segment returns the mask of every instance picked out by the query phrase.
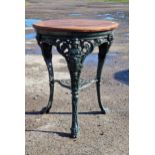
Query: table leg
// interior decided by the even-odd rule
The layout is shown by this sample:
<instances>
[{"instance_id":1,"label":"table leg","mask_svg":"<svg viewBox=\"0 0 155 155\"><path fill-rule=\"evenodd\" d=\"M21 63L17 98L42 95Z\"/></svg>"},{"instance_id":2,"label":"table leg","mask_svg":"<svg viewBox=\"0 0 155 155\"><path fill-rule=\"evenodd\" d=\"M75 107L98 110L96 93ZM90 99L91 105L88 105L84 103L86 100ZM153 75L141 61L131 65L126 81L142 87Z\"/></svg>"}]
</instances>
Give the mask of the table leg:
<instances>
[{"instance_id":1,"label":"table leg","mask_svg":"<svg viewBox=\"0 0 155 155\"><path fill-rule=\"evenodd\" d=\"M92 52L94 48L94 45L90 41L80 40L77 38L72 38L74 39L62 40L61 39L56 42L56 46L59 53L63 56L64 56L67 62L68 68L70 73L71 83L72 101L72 119L71 134L72 138L76 138L79 132L78 115L78 107L79 89L79 84L81 69L82 69L84 60L88 54Z\"/></svg>"},{"instance_id":2,"label":"table leg","mask_svg":"<svg viewBox=\"0 0 155 155\"><path fill-rule=\"evenodd\" d=\"M78 118L78 106L79 90L79 85L80 75L82 67L82 63L84 58L77 52L79 50L78 49L74 49L70 50L71 55L70 53L69 58L67 61L68 67L70 74L71 80L71 84L72 100L72 121L71 132L71 136L74 138L76 138L79 132L80 127L79 129Z\"/></svg>"},{"instance_id":3,"label":"table leg","mask_svg":"<svg viewBox=\"0 0 155 155\"><path fill-rule=\"evenodd\" d=\"M97 78L96 76L97 80L96 85L97 93L98 103L101 110L104 115L106 112L102 105L101 101L101 97L100 86L101 78L102 70L106 56L107 53L110 47L111 43L109 45L109 42L105 43L103 43L103 44L99 46L98 62L97 73Z\"/></svg>"},{"instance_id":4,"label":"table leg","mask_svg":"<svg viewBox=\"0 0 155 155\"><path fill-rule=\"evenodd\" d=\"M71 80L71 84L72 100L72 121L71 132L71 136L74 138L76 138L78 134L79 130L78 117L78 106L79 90L79 83L80 71L70 71Z\"/></svg>"},{"instance_id":5,"label":"table leg","mask_svg":"<svg viewBox=\"0 0 155 155\"><path fill-rule=\"evenodd\" d=\"M48 71L49 77L50 93L49 100L47 106L42 108L43 109L39 112L42 114L45 113L49 113L50 109L51 109L53 100L54 88L54 76L52 62L52 50L51 52L52 48L52 45L50 45L47 43L44 43L40 44L40 45L42 52L42 54L44 58Z\"/></svg>"}]
</instances>

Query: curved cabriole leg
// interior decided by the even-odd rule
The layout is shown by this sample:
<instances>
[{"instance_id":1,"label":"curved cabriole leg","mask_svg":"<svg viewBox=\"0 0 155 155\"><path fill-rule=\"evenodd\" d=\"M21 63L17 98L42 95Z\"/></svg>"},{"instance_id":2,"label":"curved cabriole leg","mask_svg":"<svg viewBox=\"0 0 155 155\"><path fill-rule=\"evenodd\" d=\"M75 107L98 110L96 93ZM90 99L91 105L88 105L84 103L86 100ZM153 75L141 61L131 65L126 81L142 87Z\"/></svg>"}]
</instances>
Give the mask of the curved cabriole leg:
<instances>
[{"instance_id":1,"label":"curved cabriole leg","mask_svg":"<svg viewBox=\"0 0 155 155\"><path fill-rule=\"evenodd\" d=\"M81 70L82 69L84 60L87 55L93 51L94 45L92 42L84 40L81 40L77 38L73 38L71 39L64 40L59 39L61 40L56 41L57 49L60 54L64 56L67 62L68 68L70 73L71 83L72 101L72 119L71 132L71 136L72 138L76 138L78 136L80 128L79 129L78 118L78 107L79 89L79 81Z\"/></svg>"},{"instance_id":2,"label":"curved cabriole leg","mask_svg":"<svg viewBox=\"0 0 155 155\"><path fill-rule=\"evenodd\" d=\"M54 76L52 62L52 50L51 52L52 48L52 45L51 45L47 43L41 43L40 45L42 52L42 54L46 63L46 64L48 71L49 77L50 93L49 100L47 106L43 108L42 109L40 112L41 114L48 113L49 113L50 109L51 109L53 100L54 86Z\"/></svg>"},{"instance_id":3,"label":"curved cabriole leg","mask_svg":"<svg viewBox=\"0 0 155 155\"><path fill-rule=\"evenodd\" d=\"M103 44L99 46L98 62L97 73L97 78L96 76L97 80L96 85L97 93L98 103L101 110L103 114L106 114L106 112L102 105L101 101L101 97L100 86L101 78L102 70L106 56L107 53L110 47L111 43L107 42L108 43L103 43Z\"/></svg>"},{"instance_id":4,"label":"curved cabriole leg","mask_svg":"<svg viewBox=\"0 0 155 155\"><path fill-rule=\"evenodd\" d=\"M79 132L80 128L79 129L78 118L78 106L79 90L79 83L80 71L75 71L77 70L72 71L70 70L71 81L71 85L72 99L72 121L71 132L71 136L72 138L76 138Z\"/></svg>"},{"instance_id":5,"label":"curved cabriole leg","mask_svg":"<svg viewBox=\"0 0 155 155\"><path fill-rule=\"evenodd\" d=\"M79 41L75 41L77 40L73 41L72 40L71 47L69 50L69 53L67 57L66 58L67 63L70 74L71 82L72 101L72 121L71 132L71 136L72 138L76 138L78 136L80 128L79 129L78 118L78 107L79 89L79 81L81 70L83 66L82 63L85 57L85 55L84 57L80 48Z\"/></svg>"},{"instance_id":6,"label":"curved cabriole leg","mask_svg":"<svg viewBox=\"0 0 155 155\"><path fill-rule=\"evenodd\" d=\"M79 129L78 118L78 106L79 90L79 80L82 67L82 58L80 54L79 55L80 51L78 54L78 49L71 49L69 59L67 62L68 63L68 67L70 74L71 80L71 84L72 100L72 121L71 132L71 136L72 138L76 138L79 133L80 127Z\"/></svg>"}]
</instances>

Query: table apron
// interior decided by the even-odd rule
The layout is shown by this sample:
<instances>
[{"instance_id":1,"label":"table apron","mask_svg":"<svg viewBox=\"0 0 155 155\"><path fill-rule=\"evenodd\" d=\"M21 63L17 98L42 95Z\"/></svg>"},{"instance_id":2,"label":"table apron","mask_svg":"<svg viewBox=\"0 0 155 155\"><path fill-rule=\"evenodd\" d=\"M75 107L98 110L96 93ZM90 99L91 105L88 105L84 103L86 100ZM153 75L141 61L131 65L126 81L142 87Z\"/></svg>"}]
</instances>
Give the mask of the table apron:
<instances>
[{"instance_id":1,"label":"table apron","mask_svg":"<svg viewBox=\"0 0 155 155\"><path fill-rule=\"evenodd\" d=\"M65 41L69 42L71 41L78 40L82 42L90 42L94 45L92 46L98 46L102 44L107 42L111 42L113 39L113 32L111 31L102 32L90 33L91 32L87 33L67 32L52 32L48 33L37 31L37 33L36 37L38 41L42 43L46 43L57 46L57 42L60 41L64 42Z\"/></svg>"}]
</instances>

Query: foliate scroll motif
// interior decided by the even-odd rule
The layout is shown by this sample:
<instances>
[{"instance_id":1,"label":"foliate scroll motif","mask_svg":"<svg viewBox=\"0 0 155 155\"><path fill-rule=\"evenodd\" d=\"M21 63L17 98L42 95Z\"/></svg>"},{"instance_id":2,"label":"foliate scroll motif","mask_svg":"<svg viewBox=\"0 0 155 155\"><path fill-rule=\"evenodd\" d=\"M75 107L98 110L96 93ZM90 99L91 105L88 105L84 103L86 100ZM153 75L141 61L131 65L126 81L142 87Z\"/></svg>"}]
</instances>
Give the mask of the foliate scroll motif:
<instances>
[{"instance_id":1,"label":"foliate scroll motif","mask_svg":"<svg viewBox=\"0 0 155 155\"><path fill-rule=\"evenodd\" d=\"M60 54L64 56L69 64L71 64L73 69L81 70L80 69L82 68L82 64L86 56L93 51L94 47L94 44L90 41L82 40L82 39L80 40L76 38L77 39L69 39L63 40L65 39L61 40L63 39L57 39L56 44L57 49Z\"/></svg>"},{"instance_id":2,"label":"foliate scroll motif","mask_svg":"<svg viewBox=\"0 0 155 155\"><path fill-rule=\"evenodd\" d=\"M99 46L104 43L106 43L111 44L111 43L113 40L113 35L112 34L108 34L108 35L101 37L99 37L93 40L94 42L94 46Z\"/></svg>"},{"instance_id":3,"label":"foliate scroll motif","mask_svg":"<svg viewBox=\"0 0 155 155\"><path fill-rule=\"evenodd\" d=\"M95 46L98 46L102 44L107 42L109 45L113 40L113 34L111 33L108 34L103 36L88 38L62 38L64 39L57 37L51 37L38 34L37 34L36 38L38 42L38 44L46 43L50 45L55 45L57 48L58 52L65 56L66 55L67 57L67 54L70 49L77 48L85 55L86 53L89 54L93 50Z\"/></svg>"},{"instance_id":4,"label":"foliate scroll motif","mask_svg":"<svg viewBox=\"0 0 155 155\"><path fill-rule=\"evenodd\" d=\"M56 45L58 52L67 58L68 56L75 55L79 55L83 56L88 54L92 52L94 48L94 44L90 41L85 40L81 39L82 40L75 38L77 39L57 39L56 41Z\"/></svg>"},{"instance_id":5,"label":"foliate scroll motif","mask_svg":"<svg viewBox=\"0 0 155 155\"><path fill-rule=\"evenodd\" d=\"M51 45L57 46L56 47L58 52L66 58L67 62L74 63L71 65L76 65L73 67L77 68L81 68L82 66L82 64L86 56L92 52L95 46L99 46L104 43L108 43L109 45L112 43L113 37L112 33L110 33L108 34L103 36L83 38L60 38L49 36L37 34L36 40L37 39L39 45L43 44L44 43Z\"/></svg>"},{"instance_id":6,"label":"foliate scroll motif","mask_svg":"<svg viewBox=\"0 0 155 155\"><path fill-rule=\"evenodd\" d=\"M109 34L107 39L108 41L108 43L110 46L113 40L113 35L111 34Z\"/></svg>"}]
</instances>

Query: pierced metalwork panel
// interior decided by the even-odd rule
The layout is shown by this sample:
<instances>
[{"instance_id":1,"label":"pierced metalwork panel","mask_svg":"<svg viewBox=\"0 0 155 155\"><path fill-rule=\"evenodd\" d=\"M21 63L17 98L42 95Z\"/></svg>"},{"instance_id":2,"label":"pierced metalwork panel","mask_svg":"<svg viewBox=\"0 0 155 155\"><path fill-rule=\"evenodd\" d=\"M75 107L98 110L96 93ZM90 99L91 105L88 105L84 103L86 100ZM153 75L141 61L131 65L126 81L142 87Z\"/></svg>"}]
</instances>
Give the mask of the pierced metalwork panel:
<instances>
[{"instance_id":1,"label":"pierced metalwork panel","mask_svg":"<svg viewBox=\"0 0 155 155\"><path fill-rule=\"evenodd\" d=\"M106 42L111 42L113 39L113 32L111 31L106 31L108 32L103 32L89 33L85 33L69 32L53 32L47 33L41 32L37 32L37 37L36 35L37 40L41 43L42 42L47 43L53 45L57 47L57 44L61 42L63 43L64 42L71 44L71 41L78 40L79 40L80 45L81 45L86 42L88 42L92 44L94 46L98 46Z\"/></svg>"},{"instance_id":2,"label":"pierced metalwork panel","mask_svg":"<svg viewBox=\"0 0 155 155\"><path fill-rule=\"evenodd\" d=\"M55 82L59 83L62 86L66 88L71 90L72 96L72 116L71 137L76 138L79 132L78 115L78 105L79 91L84 89L91 85L91 84L96 83L98 103L101 110L104 115L105 111L102 105L101 100L100 88L101 76L102 69L106 55L109 50L110 47L113 40L113 36L112 31L100 32L91 32L87 33L75 32L50 32L38 30L37 33L36 39L37 39L38 44L41 48L44 59L46 63L49 75L50 90L50 94L49 101L46 107L44 107L41 111L41 113L49 113L49 111L52 106L53 101L54 85ZM58 53L60 53L66 60L68 68L70 74L71 80L54 80L54 75L52 61L52 46L56 46ZM80 78L81 71L83 67L83 63L87 55L91 54L96 46L99 46L98 63L97 70L96 79L92 80L91 79L85 80Z\"/></svg>"}]
</instances>

